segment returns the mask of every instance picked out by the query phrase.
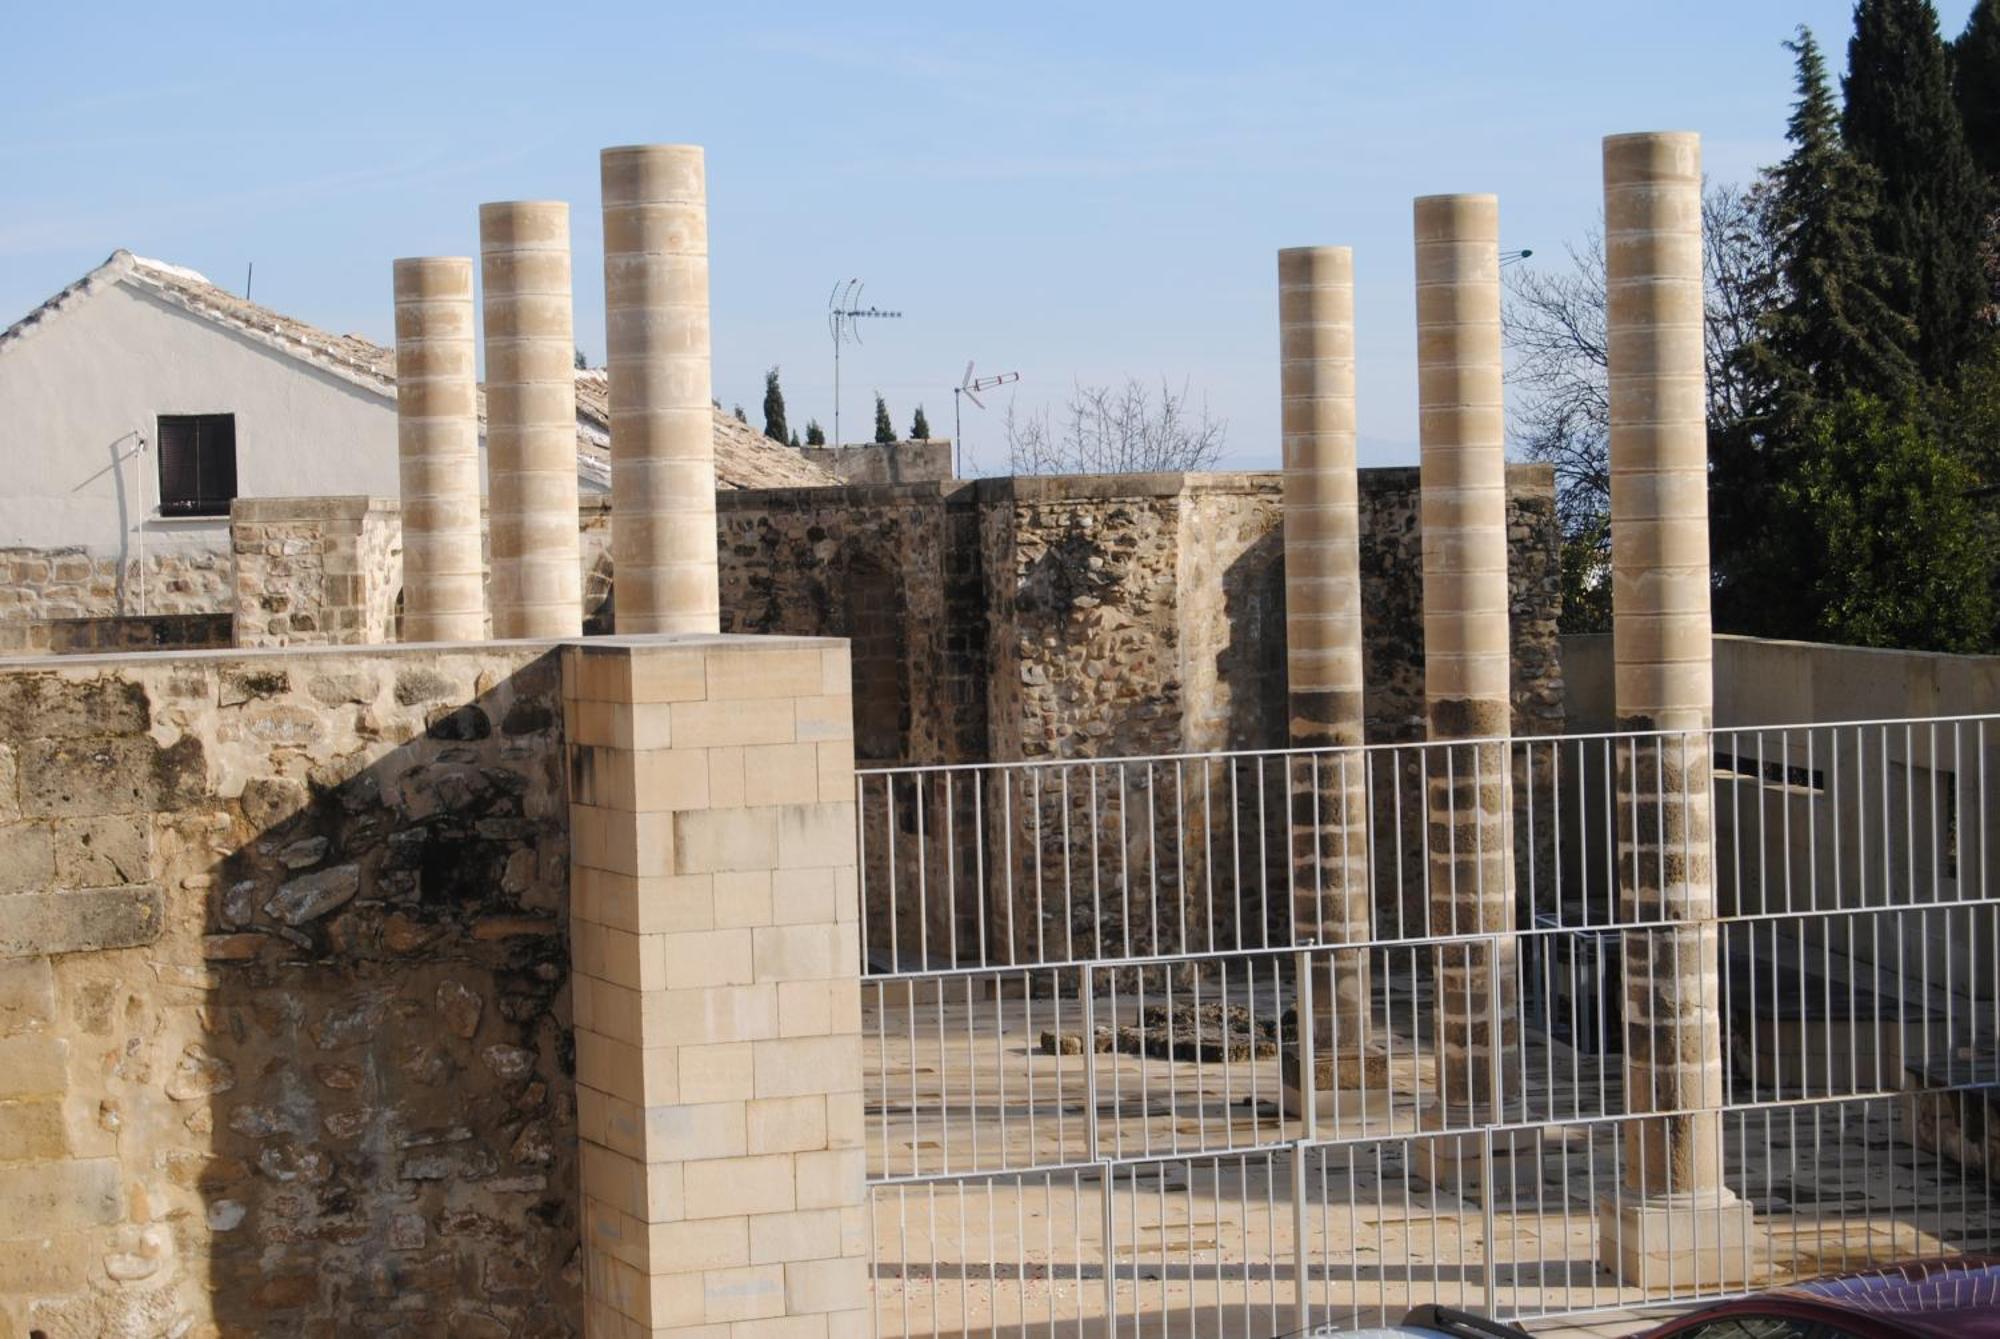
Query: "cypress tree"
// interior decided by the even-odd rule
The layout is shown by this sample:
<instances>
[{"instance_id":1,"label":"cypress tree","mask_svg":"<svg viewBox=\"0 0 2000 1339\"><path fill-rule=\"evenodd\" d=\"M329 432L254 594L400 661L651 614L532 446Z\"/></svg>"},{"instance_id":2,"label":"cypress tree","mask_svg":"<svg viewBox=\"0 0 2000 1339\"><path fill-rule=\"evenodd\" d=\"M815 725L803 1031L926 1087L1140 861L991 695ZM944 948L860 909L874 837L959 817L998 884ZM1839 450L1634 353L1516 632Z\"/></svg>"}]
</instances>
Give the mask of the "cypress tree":
<instances>
[{"instance_id":1,"label":"cypress tree","mask_svg":"<svg viewBox=\"0 0 2000 1339\"><path fill-rule=\"evenodd\" d=\"M1811 32L1803 27L1786 47L1794 55L1796 98L1786 131L1792 149L1757 187L1759 224L1768 248L1769 277L1759 286L1770 295L1741 357L1748 412L1743 421L1719 432L1711 425L1711 532L1716 574L1715 611L1718 628L1768 637L1810 637L1819 631L1814 606L1798 594L1813 589L1823 550L1811 516L1801 511L1802 492L1795 486L1806 443L1825 406L1854 392L1902 399L1917 379L1908 351L1913 327L1888 301L1893 266L1875 247L1876 179L1843 146L1824 59Z\"/></svg>"},{"instance_id":2,"label":"cypress tree","mask_svg":"<svg viewBox=\"0 0 2000 1339\"><path fill-rule=\"evenodd\" d=\"M1930 0L1857 0L1844 82L1843 139L1849 151L1880 175L1881 191L1873 229L1879 251L1909 261L1910 270L1894 278L1892 305L1915 323L1915 360L1925 378L1949 383L1979 338L1978 322L1987 297L1980 251L1984 225L1984 185L1967 147L1952 86L1951 65Z\"/></svg>"},{"instance_id":3,"label":"cypress tree","mask_svg":"<svg viewBox=\"0 0 2000 1339\"><path fill-rule=\"evenodd\" d=\"M765 437L781 443L786 442L788 434L784 399L779 380L779 367L773 366L766 372L763 406Z\"/></svg>"},{"instance_id":4,"label":"cypress tree","mask_svg":"<svg viewBox=\"0 0 2000 1339\"><path fill-rule=\"evenodd\" d=\"M798 434L796 430L791 430L789 438L789 446L793 449L800 449L801 443Z\"/></svg>"},{"instance_id":5,"label":"cypress tree","mask_svg":"<svg viewBox=\"0 0 2000 1339\"><path fill-rule=\"evenodd\" d=\"M875 397L875 422L874 441L879 444L892 444L898 440L883 396L877 393Z\"/></svg>"},{"instance_id":6,"label":"cypress tree","mask_svg":"<svg viewBox=\"0 0 2000 1339\"><path fill-rule=\"evenodd\" d=\"M1968 151L1989 180L1989 194L1996 178L2000 178L2000 0L1977 0L1965 28L1953 46L1955 92Z\"/></svg>"},{"instance_id":7,"label":"cypress tree","mask_svg":"<svg viewBox=\"0 0 2000 1339\"><path fill-rule=\"evenodd\" d=\"M930 437L930 428L923 408L920 403L915 410L909 435L911 439L927 441Z\"/></svg>"},{"instance_id":8,"label":"cypress tree","mask_svg":"<svg viewBox=\"0 0 2000 1339\"><path fill-rule=\"evenodd\" d=\"M1799 418L1813 402L1830 401L1854 389L1880 395L1899 395L1915 377L1915 366L1907 350L1915 335L1914 325L1892 305L1889 296L1912 267L1885 257L1876 246L1873 225L1879 210L1877 174L1858 162L1842 143L1824 61L1811 32L1802 27L1787 48L1795 55L1797 99L1787 128L1792 151L1769 175L1765 222L1782 297L1764 315L1758 351L1779 403L1772 407L1780 417Z\"/></svg>"},{"instance_id":9,"label":"cypress tree","mask_svg":"<svg viewBox=\"0 0 2000 1339\"><path fill-rule=\"evenodd\" d=\"M821 447L826 445L826 439L824 431L815 419L809 419L807 424L805 445L815 447Z\"/></svg>"}]
</instances>

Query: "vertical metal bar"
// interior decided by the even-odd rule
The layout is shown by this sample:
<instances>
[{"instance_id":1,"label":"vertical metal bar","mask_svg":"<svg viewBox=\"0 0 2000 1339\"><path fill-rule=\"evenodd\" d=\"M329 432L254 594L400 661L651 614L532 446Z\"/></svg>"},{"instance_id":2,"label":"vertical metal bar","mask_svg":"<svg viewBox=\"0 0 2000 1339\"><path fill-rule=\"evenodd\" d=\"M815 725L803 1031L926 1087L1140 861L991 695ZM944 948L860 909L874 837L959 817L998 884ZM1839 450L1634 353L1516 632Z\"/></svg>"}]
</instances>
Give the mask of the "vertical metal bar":
<instances>
[{"instance_id":1,"label":"vertical metal bar","mask_svg":"<svg viewBox=\"0 0 2000 1339\"><path fill-rule=\"evenodd\" d=\"M1105 1328L1106 1339L1115 1339L1117 1331L1116 1256L1114 1181L1114 1163L1102 1160L1098 1164L1101 1192L1101 1224ZM1135 1219L1135 1243L1138 1238Z\"/></svg>"},{"instance_id":2,"label":"vertical metal bar","mask_svg":"<svg viewBox=\"0 0 2000 1339\"><path fill-rule=\"evenodd\" d=\"M1494 1130L1490 1124L1481 1133L1481 1195L1484 1219L1484 1313L1490 1317L1497 1311L1498 1265L1496 1206L1497 1192L1494 1162ZM1493 1118L1498 1119L1497 1106ZM1538 1217L1537 1228L1541 1226Z\"/></svg>"},{"instance_id":3,"label":"vertical metal bar","mask_svg":"<svg viewBox=\"0 0 2000 1339\"><path fill-rule=\"evenodd\" d=\"M1294 1322L1296 1330L1303 1332L1311 1328L1311 1302L1308 1278L1310 1262L1305 1184L1306 1180L1307 1146L1304 1138L1291 1145L1291 1186L1295 1296L1294 1301Z\"/></svg>"},{"instance_id":4,"label":"vertical metal bar","mask_svg":"<svg viewBox=\"0 0 2000 1339\"><path fill-rule=\"evenodd\" d=\"M1081 965L1082 1020L1085 1090L1084 1110L1085 1118L1087 1157L1094 1161L1100 1158L1095 1036L1094 969L1091 962L1087 961Z\"/></svg>"},{"instance_id":5,"label":"vertical metal bar","mask_svg":"<svg viewBox=\"0 0 2000 1339\"><path fill-rule=\"evenodd\" d=\"M1317 1123L1316 1026L1314 1016L1314 990L1310 950L1303 950L1295 955L1297 969L1295 1042L1300 1058L1299 1112L1301 1123L1300 1139L1316 1138Z\"/></svg>"}]
</instances>

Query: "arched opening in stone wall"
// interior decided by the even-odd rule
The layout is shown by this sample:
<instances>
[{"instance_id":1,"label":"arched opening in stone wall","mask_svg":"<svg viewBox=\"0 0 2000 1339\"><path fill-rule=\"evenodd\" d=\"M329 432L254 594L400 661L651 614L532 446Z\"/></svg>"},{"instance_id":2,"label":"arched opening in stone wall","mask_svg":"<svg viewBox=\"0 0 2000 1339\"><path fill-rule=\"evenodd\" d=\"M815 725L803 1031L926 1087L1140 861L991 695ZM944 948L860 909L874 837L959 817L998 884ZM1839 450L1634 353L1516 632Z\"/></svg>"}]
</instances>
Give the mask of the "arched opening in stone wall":
<instances>
[{"instance_id":1,"label":"arched opening in stone wall","mask_svg":"<svg viewBox=\"0 0 2000 1339\"><path fill-rule=\"evenodd\" d=\"M851 643L856 759L865 762L902 761L908 748L911 719L903 591L896 575L872 560L856 562L845 578L844 624Z\"/></svg>"}]
</instances>

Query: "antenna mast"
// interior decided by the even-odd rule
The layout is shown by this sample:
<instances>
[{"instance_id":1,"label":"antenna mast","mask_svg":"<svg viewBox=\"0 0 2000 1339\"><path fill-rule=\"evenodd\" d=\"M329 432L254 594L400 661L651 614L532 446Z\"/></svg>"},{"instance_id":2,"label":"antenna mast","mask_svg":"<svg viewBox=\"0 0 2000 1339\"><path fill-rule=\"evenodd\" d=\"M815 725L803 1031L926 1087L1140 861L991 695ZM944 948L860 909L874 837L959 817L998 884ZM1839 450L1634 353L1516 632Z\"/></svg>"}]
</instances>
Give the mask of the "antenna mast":
<instances>
[{"instance_id":1,"label":"antenna mast","mask_svg":"<svg viewBox=\"0 0 2000 1339\"><path fill-rule=\"evenodd\" d=\"M975 379L973 375L974 362L969 359L960 384L953 388L954 402L954 477L962 477L963 465L962 427L960 405L961 397L971 400L975 407L983 410L984 404L978 397L980 393L1021 380L1018 372L1011 372Z\"/></svg>"},{"instance_id":2,"label":"antenna mast","mask_svg":"<svg viewBox=\"0 0 2000 1339\"><path fill-rule=\"evenodd\" d=\"M840 430L840 353L842 344L850 340L861 343L858 321L862 319L901 319L902 312L860 306L860 298L865 285L857 278L836 283L829 297L828 310L828 323L834 351L834 434L832 445L837 448L842 445Z\"/></svg>"}]
</instances>

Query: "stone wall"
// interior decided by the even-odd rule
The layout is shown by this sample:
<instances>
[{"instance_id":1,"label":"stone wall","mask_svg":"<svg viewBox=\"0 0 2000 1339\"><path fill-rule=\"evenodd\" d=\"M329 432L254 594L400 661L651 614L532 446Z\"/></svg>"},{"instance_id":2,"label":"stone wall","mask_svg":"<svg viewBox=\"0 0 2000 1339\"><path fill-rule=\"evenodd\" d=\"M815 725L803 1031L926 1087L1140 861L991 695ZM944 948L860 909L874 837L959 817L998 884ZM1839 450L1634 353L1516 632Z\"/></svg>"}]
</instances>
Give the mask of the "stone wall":
<instances>
[{"instance_id":1,"label":"stone wall","mask_svg":"<svg viewBox=\"0 0 2000 1339\"><path fill-rule=\"evenodd\" d=\"M227 648L234 645L233 613L167 614L50 620L47 625L50 651L58 655L109 653L154 650L191 650Z\"/></svg>"},{"instance_id":2,"label":"stone wall","mask_svg":"<svg viewBox=\"0 0 2000 1339\"><path fill-rule=\"evenodd\" d=\"M233 607L232 561L225 547L163 546L140 559L93 555L82 549L0 549L0 654L44 653L53 649L50 621L108 618L137 615L143 607L149 614L208 614L229 612Z\"/></svg>"},{"instance_id":3,"label":"stone wall","mask_svg":"<svg viewBox=\"0 0 2000 1339\"><path fill-rule=\"evenodd\" d=\"M401 584L401 529L396 503L378 497L238 499L231 520L237 645L247 647L377 644L396 640Z\"/></svg>"},{"instance_id":4,"label":"stone wall","mask_svg":"<svg viewBox=\"0 0 2000 1339\"><path fill-rule=\"evenodd\" d=\"M723 623L728 630L853 636L858 755L870 762L955 762L1063 759L1277 748L1287 743L1280 488L1274 473L998 479L949 485L739 492L721 498ZM961 838L999 812L1034 813L1032 796L942 791L942 782L898 780L893 824L880 783L865 812L863 860L875 888L889 859L914 860L922 848L934 873L949 869L960 904L871 908L870 950L907 960L942 961L970 941L1001 957L1036 925L1033 908L980 892L1004 867ZM1370 742L1411 743L1424 738L1423 645L1418 470L1364 470L1361 513ZM1545 734L1562 730L1563 689L1555 629L1560 597L1552 474L1544 465L1509 471L1516 733ZM1135 769L1134 818L1158 785L1188 789L1160 803L1187 806L1172 851L1125 849L1126 867L1146 870L1145 932L1153 928L1152 861L1159 859L1161 917L1200 925L1177 892L1197 869L1205 908L1215 791L1227 792L1234 768L1240 796L1255 792L1254 763ZM1419 770L1413 756L1376 755L1381 795L1407 789L1400 828L1387 802L1377 848L1404 852L1404 890L1422 890ZM1384 928L1417 929L1420 905L1383 905ZM1098 807L1107 860L1117 858L1116 808ZM1060 813L1043 812L1042 845L1065 841ZM1258 937L1239 909L1228 911L1228 934ZM1123 909L1106 909L1103 930L1123 936ZM1069 841L1090 798L1072 793ZM1065 855L1042 850L1044 887ZM1032 869L1018 867L1013 888L1036 887ZM1393 859L1377 867L1386 888L1396 877ZM1285 886L1282 868L1262 875L1272 889ZM986 850L1009 849L993 830Z\"/></svg>"},{"instance_id":5,"label":"stone wall","mask_svg":"<svg viewBox=\"0 0 2000 1339\"><path fill-rule=\"evenodd\" d=\"M0 1336L574 1334L581 1314L566 926L568 865L559 666L551 648L510 647L161 655L0 667Z\"/></svg>"},{"instance_id":6,"label":"stone wall","mask_svg":"<svg viewBox=\"0 0 2000 1339\"><path fill-rule=\"evenodd\" d=\"M983 678L982 641L964 626L969 616L984 624L985 609L971 607L966 588L979 557L963 548L969 494L933 484L866 488L726 492L718 495L722 631L852 637L858 757L877 762L969 757L984 748L983 715L969 720L961 708L974 695L968 681Z\"/></svg>"},{"instance_id":7,"label":"stone wall","mask_svg":"<svg viewBox=\"0 0 2000 1339\"><path fill-rule=\"evenodd\" d=\"M951 481L955 476L954 445L950 439L924 439L890 443L801 448L804 459L827 470L850 485L871 485Z\"/></svg>"}]
</instances>

